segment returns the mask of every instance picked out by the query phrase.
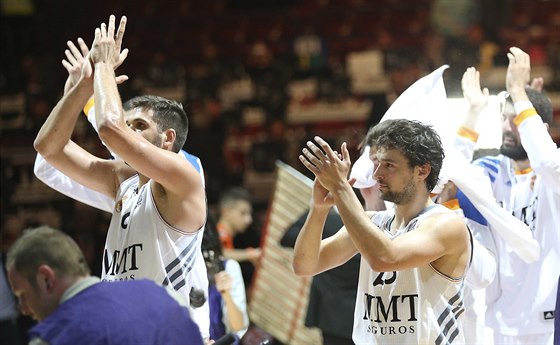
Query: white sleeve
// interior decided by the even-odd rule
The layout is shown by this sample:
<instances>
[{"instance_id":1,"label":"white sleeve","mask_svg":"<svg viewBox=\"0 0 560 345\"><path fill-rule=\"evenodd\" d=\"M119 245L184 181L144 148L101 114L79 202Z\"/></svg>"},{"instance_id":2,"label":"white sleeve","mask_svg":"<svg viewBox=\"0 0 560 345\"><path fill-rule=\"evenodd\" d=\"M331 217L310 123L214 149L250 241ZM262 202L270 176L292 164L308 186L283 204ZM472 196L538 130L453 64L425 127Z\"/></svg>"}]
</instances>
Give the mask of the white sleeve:
<instances>
[{"instance_id":1,"label":"white sleeve","mask_svg":"<svg viewBox=\"0 0 560 345\"><path fill-rule=\"evenodd\" d=\"M495 254L495 247L493 239L488 228L469 219L465 219L473 234L473 255L470 267L465 279L468 286L474 290L485 288L493 281L496 274L497 264Z\"/></svg>"},{"instance_id":2,"label":"white sleeve","mask_svg":"<svg viewBox=\"0 0 560 345\"><path fill-rule=\"evenodd\" d=\"M475 149L476 142L471 139L461 135L457 134L455 138L454 145L454 147L458 153L460 153L464 158L470 162L473 158Z\"/></svg>"},{"instance_id":3,"label":"white sleeve","mask_svg":"<svg viewBox=\"0 0 560 345\"><path fill-rule=\"evenodd\" d=\"M552 139L547 129L540 116L530 116L522 121L518 127L521 139L522 146L526 151L530 160L531 168L541 176L543 183L553 191L560 194L560 151Z\"/></svg>"},{"instance_id":4,"label":"white sleeve","mask_svg":"<svg viewBox=\"0 0 560 345\"><path fill-rule=\"evenodd\" d=\"M225 265L225 271L231 276L232 280L232 287L230 291L230 294L234 303L239 309L243 315L244 323L244 327L239 331L235 333L241 339L246 332L248 328L249 324L249 320L247 312L246 293L245 287L241 270L239 263L236 261L231 259L227 259ZM227 320L227 312L226 308L223 308L223 316L224 324L227 325L228 323L224 320Z\"/></svg>"},{"instance_id":5,"label":"white sleeve","mask_svg":"<svg viewBox=\"0 0 560 345\"><path fill-rule=\"evenodd\" d=\"M491 231L501 237L524 262L529 263L535 262L540 257L540 247L537 241L532 237L532 233L528 226L500 206L495 200L489 180L483 169L467 163L461 160L455 160L452 165L453 169L450 174L450 178L467 197L470 201L488 222L490 226Z\"/></svg>"},{"instance_id":6,"label":"white sleeve","mask_svg":"<svg viewBox=\"0 0 560 345\"><path fill-rule=\"evenodd\" d=\"M115 201L109 197L103 194L88 188L76 182L55 168L49 163L38 153L34 165L34 173L36 177L48 186L57 191L71 198L98 209L107 212L112 213L114 207Z\"/></svg>"}]
</instances>

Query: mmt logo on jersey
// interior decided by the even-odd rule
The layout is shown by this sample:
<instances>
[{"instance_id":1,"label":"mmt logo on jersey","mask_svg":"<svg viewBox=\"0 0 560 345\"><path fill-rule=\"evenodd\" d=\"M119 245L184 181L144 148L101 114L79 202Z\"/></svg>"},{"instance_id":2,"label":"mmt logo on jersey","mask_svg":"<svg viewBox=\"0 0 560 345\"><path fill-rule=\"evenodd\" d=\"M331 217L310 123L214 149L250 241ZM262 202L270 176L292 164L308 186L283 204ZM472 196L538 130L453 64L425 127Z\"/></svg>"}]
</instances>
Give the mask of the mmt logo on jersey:
<instances>
[{"instance_id":1,"label":"mmt logo on jersey","mask_svg":"<svg viewBox=\"0 0 560 345\"><path fill-rule=\"evenodd\" d=\"M414 333L415 330L413 322L417 322L417 308L418 294L396 295L390 296L389 300L385 300L380 296L376 296L364 293L365 312L362 320L369 320L370 324L367 331L374 334L380 334L384 335L395 334Z\"/></svg>"},{"instance_id":2,"label":"mmt logo on jersey","mask_svg":"<svg viewBox=\"0 0 560 345\"><path fill-rule=\"evenodd\" d=\"M130 271L135 271L139 269L137 265L138 261L137 259L139 255L143 248L142 243L138 243L129 246L123 249L122 251L118 250L114 250L112 254L105 248L104 255L104 275L118 275L126 273ZM129 279L134 279L133 274Z\"/></svg>"}]
</instances>

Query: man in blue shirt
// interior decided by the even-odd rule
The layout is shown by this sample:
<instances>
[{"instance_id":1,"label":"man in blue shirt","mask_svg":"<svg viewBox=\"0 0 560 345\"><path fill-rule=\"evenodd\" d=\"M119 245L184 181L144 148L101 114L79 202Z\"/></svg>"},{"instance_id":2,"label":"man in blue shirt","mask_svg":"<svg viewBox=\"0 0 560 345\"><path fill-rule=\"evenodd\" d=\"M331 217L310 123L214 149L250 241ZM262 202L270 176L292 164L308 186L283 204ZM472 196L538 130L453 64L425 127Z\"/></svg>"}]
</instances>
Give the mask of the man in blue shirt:
<instances>
[{"instance_id":1,"label":"man in blue shirt","mask_svg":"<svg viewBox=\"0 0 560 345\"><path fill-rule=\"evenodd\" d=\"M26 232L10 249L7 256L7 265L8 279L15 295L18 299L22 313L29 315L40 322L29 331L30 341L34 344L173 344L185 343L198 345L203 344L199 328L191 319L186 303L176 291L162 287L147 279L104 283L98 278L91 275L82 252L76 243L67 235L57 230L44 226Z\"/></svg>"}]
</instances>

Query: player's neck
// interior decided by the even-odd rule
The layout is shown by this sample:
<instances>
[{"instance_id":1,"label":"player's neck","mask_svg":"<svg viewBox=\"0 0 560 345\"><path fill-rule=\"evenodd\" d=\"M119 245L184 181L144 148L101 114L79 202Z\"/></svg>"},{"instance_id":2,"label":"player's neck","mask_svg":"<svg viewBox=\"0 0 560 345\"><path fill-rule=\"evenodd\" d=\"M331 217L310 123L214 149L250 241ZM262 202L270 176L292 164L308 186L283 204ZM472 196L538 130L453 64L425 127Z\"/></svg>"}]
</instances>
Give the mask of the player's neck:
<instances>
[{"instance_id":1,"label":"player's neck","mask_svg":"<svg viewBox=\"0 0 560 345\"><path fill-rule=\"evenodd\" d=\"M425 208L434 204L434 203L431 199L427 193L416 193L415 195L409 202L397 204L395 206L395 218L392 224L392 227L399 228L406 226L409 222L420 214Z\"/></svg>"}]
</instances>

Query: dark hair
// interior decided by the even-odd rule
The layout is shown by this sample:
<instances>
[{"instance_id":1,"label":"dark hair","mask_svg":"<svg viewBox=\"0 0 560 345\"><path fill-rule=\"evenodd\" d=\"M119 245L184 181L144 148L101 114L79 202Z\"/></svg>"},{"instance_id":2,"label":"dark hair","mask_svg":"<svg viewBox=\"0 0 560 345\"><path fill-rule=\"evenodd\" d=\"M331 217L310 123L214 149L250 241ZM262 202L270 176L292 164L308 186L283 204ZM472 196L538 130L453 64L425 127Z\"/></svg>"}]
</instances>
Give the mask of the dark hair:
<instances>
[{"instance_id":1,"label":"dark hair","mask_svg":"<svg viewBox=\"0 0 560 345\"><path fill-rule=\"evenodd\" d=\"M71 277L86 276L91 273L81 250L74 240L66 234L58 230L53 229L47 226L42 226L35 229L26 230L22 236L14 244L7 253L7 259L6 266L9 270L12 267L29 281L33 286L37 286L35 276L39 266L45 264L49 266L59 275L65 277Z\"/></svg>"},{"instance_id":2,"label":"dark hair","mask_svg":"<svg viewBox=\"0 0 560 345\"><path fill-rule=\"evenodd\" d=\"M232 187L227 190L221 194L219 201L219 209L220 211L224 208L229 206L232 202L245 201L251 204L251 199L250 194L245 188L239 187Z\"/></svg>"},{"instance_id":3,"label":"dark hair","mask_svg":"<svg viewBox=\"0 0 560 345\"><path fill-rule=\"evenodd\" d=\"M362 153L366 146L372 146L372 141L383 133L387 127L391 124L391 121L385 121L378 123L370 128L363 139L359 145L360 153Z\"/></svg>"},{"instance_id":4,"label":"dark hair","mask_svg":"<svg viewBox=\"0 0 560 345\"><path fill-rule=\"evenodd\" d=\"M531 88L526 88L525 90L530 101L535 109L542 119L544 123L551 124L553 117L553 108L552 104L550 100L544 93ZM511 96L508 96L506 100L508 102L511 104L512 102Z\"/></svg>"},{"instance_id":5,"label":"dark hair","mask_svg":"<svg viewBox=\"0 0 560 345\"><path fill-rule=\"evenodd\" d=\"M154 113L154 121L157 125L160 132L164 131L171 128L175 130L176 134L176 138L172 148L173 152L179 152L184 145L186 141L188 130L188 118L185 111L180 103L173 100L170 100L162 97L149 95L135 97L129 100L123 105L124 110L128 111L132 109L140 108L146 110L152 110Z\"/></svg>"},{"instance_id":6,"label":"dark hair","mask_svg":"<svg viewBox=\"0 0 560 345\"><path fill-rule=\"evenodd\" d=\"M427 164L431 165L431 171L425 181L428 192L436 186L441 168L443 160L445 156L440 137L432 127L421 122L401 119L384 121L370 129L366 137L365 143L373 147L388 149L395 149L399 151L408 159L410 167L421 166Z\"/></svg>"}]
</instances>

